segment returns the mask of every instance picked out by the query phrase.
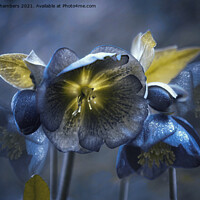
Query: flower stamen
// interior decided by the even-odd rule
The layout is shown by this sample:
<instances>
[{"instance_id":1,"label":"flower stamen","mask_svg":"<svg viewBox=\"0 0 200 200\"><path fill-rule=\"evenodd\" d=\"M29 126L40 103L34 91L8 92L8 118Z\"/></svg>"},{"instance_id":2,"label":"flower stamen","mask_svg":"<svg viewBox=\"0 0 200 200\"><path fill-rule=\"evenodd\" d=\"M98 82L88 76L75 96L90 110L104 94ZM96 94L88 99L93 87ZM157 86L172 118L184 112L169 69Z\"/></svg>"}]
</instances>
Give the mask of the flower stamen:
<instances>
[{"instance_id":1,"label":"flower stamen","mask_svg":"<svg viewBox=\"0 0 200 200\"><path fill-rule=\"evenodd\" d=\"M81 108L83 100L86 99L90 110L92 110L92 106L91 101L95 99L96 97L96 95L94 93L94 88L91 88L87 86L83 86L81 89L81 93L78 97L77 99L78 103L78 108L71 114L74 116L75 116L79 113L81 112ZM96 104L96 101L93 102Z\"/></svg>"},{"instance_id":2,"label":"flower stamen","mask_svg":"<svg viewBox=\"0 0 200 200\"><path fill-rule=\"evenodd\" d=\"M159 167L161 163L165 163L168 166L173 164L175 160L175 155L171 148L171 146L167 144L161 142L151 147L148 152L142 152L138 157L138 164L143 165L148 164L148 167L152 168L153 164L154 164L158 167Z\"/></svg>"}]
</instances>

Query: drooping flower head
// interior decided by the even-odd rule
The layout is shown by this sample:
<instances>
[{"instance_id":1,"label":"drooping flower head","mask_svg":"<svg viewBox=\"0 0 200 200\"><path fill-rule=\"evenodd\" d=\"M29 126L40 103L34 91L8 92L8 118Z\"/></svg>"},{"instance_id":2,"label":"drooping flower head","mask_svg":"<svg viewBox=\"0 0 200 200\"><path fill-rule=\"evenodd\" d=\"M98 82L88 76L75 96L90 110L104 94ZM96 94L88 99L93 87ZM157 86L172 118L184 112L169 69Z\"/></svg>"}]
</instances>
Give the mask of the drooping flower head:
<instances>
[{"instance_id":1,"label":"drooping flower head","mask_svg":"<svg viewBox=\"0 0 200 200\"><path fill-rule=\"evenodd\" d=\"M19 89L19 91L14 95L13 100L11 104L12 109L18 130L26 135L35 132L40 126L40 122L39 115L37 111L36 100L36 91L37 87L40 83L43 77L43 73L45 66L44 62L36 55L34 51L31 51L29 55L17 53L11 54L6 54L0 55L0 75L6 82Z\"/></svg>"},{"instance_id":2,"label":"drooping flower head","mask_svg":"<svg viewBox=\"0 0 200 200\"><path fill-rule=\"evenodd\" d=\"M47 136L61 151L79 151L83 148L92 151L98 151L103 143L105 142L108 147L113 148L125 143L130 139L135 137L141 131L144 120L148 113L146 100L144 98L146 81L143 70L138 61L125 51L121 49L109 46L100 46L93 50L90 54L79 60L73 52L66 48L62 48L56 51L46 69L44 75L44 80L38 91L38 106L40 114L40 120Z\"/></svg>"},{"instance_id":3,"label":"drooping flower head","mask_svg":"<svg viewBox=\"0 0 200 200\"><path fill-rule=\"evenodd\" d=\"M33 174L39 174L44 165L48 150L48 145L49 143L47 138L43 132L41 128L40 128L31 135L26 136L18 132L15 122L14 118L11 111L0 106L0 156L4 157L8 159L15 173L20 180L25 183Z\"/></svg>"},{"instance_id":4,"label":"drooping flower head","mask_svg":"<svg viewBox=\"0 0 200 200\"><path fill-rule=\"evenodd\" d=\"M117 172L119 177L122 178L132 173L136 172L150 179L154 179L167 169L169 166L190 168L199 166L200 162L200 147L199 136L193 127L183 118L167 115L171 114L183 117L185 118L199 130L199 123L197 126L198 114L198 107L199 91L197 90L200 78L199 73L199 69L197 65L189 66L181 72L185 65L200 53L200 48L188 48L177 51L177 47L170 47L154 51L155 42L149 31L147 33L138 35L133 41L131 51L132 55L142 64L149 83L148 86L148 93L147 98L152 112L160 112L165 114L150 115L144 124L142 132L130 143L121 147L119 151L117 163ZM170 80L176 76L180 71L180 74L170 82ZM170 85L165 84L171 82ZM194 120L194 115L196 116Z\"/></svg>"},{"instance_id":5,"label":"drooping flower head","mask_svg":"<svg viewBox=\"0 0 200 200\"><path fill-rule=\"evenodd\" d=\"M197 133L193 128L187 121L182 118L160 114L150 115L145 122L142 132L138 136L138 137L126 145L121 146L118 154L117 165L117 172L119 177L122 178L131 174L132 173L137 173L149 179L155 179L165 171L169 166L176 167L189 168L198 167L200 164L200 139Z\"/></svg>"},{"instance_id":6,"label":"drooping flower head","mask_svg":"<svg viewBox=\"0 0 200 200\"><path fill-rule=\"evenodd\" d=\"M8 83L20 90L14 96L12 104L12 111L1 106L0 107L0 155L6 158L8 158L13 169L21 181L26 182L32 175L40 172L44 165L48 150L48 140L40 126L40 122L36 108L35 90L40 82L41 81L45 65L33 51L29 55L17 53L15 54L6 54L0 55L0 76ZM25 134L34 133L31 135L24 135L19 132L23 132ZM24 95L27 91L28 95ZM17 118L18 123L15 122Z\"/></svg>"}]
</instances>

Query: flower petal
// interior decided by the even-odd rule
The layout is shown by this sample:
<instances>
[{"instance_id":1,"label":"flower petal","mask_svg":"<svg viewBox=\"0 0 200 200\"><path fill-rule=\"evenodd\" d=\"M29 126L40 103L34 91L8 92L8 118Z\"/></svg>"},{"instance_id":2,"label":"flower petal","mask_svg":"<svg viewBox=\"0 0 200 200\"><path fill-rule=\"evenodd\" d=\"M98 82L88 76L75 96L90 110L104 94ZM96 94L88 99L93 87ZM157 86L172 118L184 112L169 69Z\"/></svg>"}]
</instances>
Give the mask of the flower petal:
<instances>
[{"instance_id":1,"label":"flower petal","mask_svg":"<svg viewBox=\"0 0 200 200\"><path fill-rule=\"evenodd\" d=\"M143 67L145 72L147 71L151 64L154 58L154 48L156 45L156 43L152 36L150 31L147 31L145 34L139 33L134 39L132 43L131 49L131 53L140 63Z\"/></svg>"},{"instance_id":2,"label":"flower petal","mask_svg":"<svg viewBox=\"0 0 200 200\"><path fill-rule=\"evenodd\" d=\"M80 126L80 119L74 118L72 118L72 116L73 110L70 109L65 112L65 113L61 123L58 129L52 132L51 132L44 127L46 126L43 126L43 129L46 135L50 141L54 144L57 149L63 152L73 151L79 153L87 153L91 152L83 148L79 145L78 130Z\"/></svg>"},{"instance_id":3,"label":"flower petal","mask_svg":"<svg viewBox=\"0 0 200 200\"><path fill-rule=\"evenodd\" d=\"M144 98L137 96L137 92L141 89L142 86L139 80L133 75L129 75L119 81L114 85L110 87L100 90L95 93L97 97L96 100L96 105L92 105L93 110L89 110L89 107L85 107L85 114L83 117L83 121L79 130L80 144L85 148L89 148L87 141L89 141L91 136L96 137L97 141L99 137L104 140L108 147L113 148L125 143L130 139L135 137L142 130L143 123L146 118L148 113L147 104L146 100ZM100 103L98 105L98 98L100 99ZM99 145L104 141L99 141Z\"/></svg>"},{"instance_id":4,"label":"flower petal","mask_svg":"<svg viewBox=\"0 0 200 200\"><path fill-rule=\"evenodd\" d=\"M121 55L117 56L113 53L107 53L99 52L101 53L91 54L90 54L75 62L70 65L59 73L58 76L67 72L74 70L91 65L93 65L89 67L91 68L96 71L93 72L93 74L95 74L106 69L108 69L116 67L116 65L120 66L120 64L115 61L122 61L123 58L124 60L122 65L127 63L129 58L126 56L121 57ZM103 61L103 66L102 64ZM102 67L99 67L100 66Z\"/></svg>"},{"instance_id":5,"label":"flower petal","mask_svg":"<svg viewBox=\"0 0 200 200\"><path fill-rule=\"evenodd\" d=\"M159 167L158 167L154 164L150 167L146 164L142 166L143 165L138 164L138 157L141 153L141 149L140 148L130 144L126 145L121 146L118 153L117 162L116 169L117 167L117 173L119 178L123 178L135 172L140 175L143 176L148 179L152 180L156 178L162 174L162 173L169 167L162 163L161 162Z\"/></svg>"},{"instance_id":6,"label":"flower petal","mask_svg":"<svg viewBox=\"0 0 200 200\"><path fill-rule=\"evenodd\" d=\"M186 98L183 99L186 101L179 102L181 101L177 101L174 105L175 114L178 116L182 117L188 121L197 131L200 135L200 128L199 124L200 118L200 62L199 62L188 65L176 78L175 78L169 83L172 84L177 85L185 90L187 94Z\"/></svg>"},{"instance_id":7,"label":"flower petal","mask_svg":"<svg viewBox=\"0 0 200 200\"><path fill-rule=\"evenodd\" d=\"M38 130L31 135L31 140L27 139L26 140L26 151L24 151L22 155L19 159L15 160L10 160L11 165L16 174L21 181L25 182L34 174L39 174L44 165L46 158L48 150L48 140L43 133L41 128L38 129ZM33 142L34 140L38 142L37 143Z\"/></svg>"},{"instance_id":8,"label":"flower petal","mask_svg":"<svg viewBox=\"0 0 200 200\"><path fill-rule=\"evenodd\" d=\"M4 124L0 124L0 130L1 128L0 137L0 155L6 157L10 160L11 165L16 174L21 181L26 182L34 173L38 174L42 168L44 164L47 155L48 149L48 139L44 134L41 128L41 126L37 131L30 135L26 136L19 133L15 124L14 118L11 112L4 108L0 107L0 120L2 116L4 118ZM3 150L1 149L4 144Z\"/></svg>"},{"instance_id":9,"label":"flower petal","mask_svg":"<svg viewBox=\"0 0 200 200\"><path fill-rule=\"evenodd\" d=\"M122 55L128 55L129 59L129 62L125 65L123 66L126 68L131 68L132 72L131 73L138 78L141 82L143 86L143 89L141 91L141 95L142 93L144 94L146 89L145 84L146 86L146 77L143 75L144 73L143 67L140 64L132 55L125 50L117 47L105 45L101 45L103 46L99 46L92 50L91 53L96 53L103 52L110 53L114 53Z\"/></svg>"},{"instance_id":10,"label":"flower petal","mask_svg":"<svg viewBox=\"0 0 200 200\"><path fill-rule=\"evenodd\" d=\"M29 134L34 132L39 128L40 124L40 119L38 111L37 113L36 98L36 92L32 90L22 90L24 91L19 91L13 98L12 102L13 112L17 127L18 127L19 131L25 134Z\"/></svg>"},{"instance_id":11,"label":"flower petal","mask_svg":"<svg viewBox=\"0 0 200 200\"><path fill-rule=\"evenodd\" d=\"M36 87L39 85L43 78L43 73L46 65L44 63L35 53L33 50L32 50L28 56L24 59L24 61L28 68L31 72L31 76L32 80Z\"/></svg>"},{"instance_id":12,"label":"flower petal","mask_svg":"<svg viewBox=\"0 0 200 200\"><path fill-rule=\"evenodd\" d=\"M76 54L71 50L67 48L59 48L54 54L50 61L45 70L45 74L44 76L46 80L48 79L49 81L56 77L56 75L62 71L65 68L74 62L78 60L78 58Z\"/></svg>"},{"instance_id":13,"label":"flower petal","mask_svg":"<svg viewBox=\"0 0 200 200\"><path fill-rule=\"evenodd\" d=\"M154 165L151 167L148 166L148 164L146 164L140 168L137 172L139 174L142 176L143 176L148 179L153 180L160 176L163 173L168 169L168 166L166 164L162 163L161 162L159 167L158 168L156 164L152 164Z\"/></svg>"},{"instance_id":14,"label":"flower petal","mask_svg":"<svg viewBox=\"0 0 200 200\"><path fill-rule=\"evenodd\" d=\"M166 84L161 83L157 82L153 82L149 84L148 85L148 94L147 98L149 101L149 105L156 110L163 112L165 112L169 111L169 107L170 107L177 96L177 95L171 87Z\"/></svg>"},{"instance_id":15,"label":"flower petal","mask_svg":"<svg viewBox=\"0 0 200 200\"><path fill-rule=\"evenodd\" d=\"M52 132L58 129L62 121L65 111L70 104L73 99L77 97L73 93L73 91L70 91L70 84L67 83L64 79L58 78L52 81L50 85L46 82L43 83L39 89L38 87L38 107L40 114L40 118L41 122L46 129ZM64 89L67 88L66 90Z\"/></svg>"},{"instance_id":16,"label":"flower petal","mask_svg":"<svg viewBox=\"0 0 200 200\"><path fill-rule=\"evenodd\" d=\"M124 145L120 147L118 152L116 166L117 174L119 178L123 178L137 171L137 170L142 166L137 163L138 161L138 157L140 153L141 153L140 148L129 145Z\"/></svg>"},{"instance_id":17,"label":"flower petal","mask_svg":"<svg viewBox=\"0 0 200 200\"><path fill-rule=\"evenodd\" d=\"M123 78L123 76L127 76L130 70L129 68L121 67L120 66L127 63L127 56L122 56L120 60L108 56L106 53L104 60L98 60L98 56L93 63L91 63L83 68L79 61L80 66L75 66L79 68L68 72L64 72L49 84L45 82L43 84L38 90L38 100L39 104L38 104L41 115L41 121L44 125L49 131L54 131L58 129L63 117L65 109L70 103L75 98L79 95L75 92L73 87L75 87L79 84L81 84L82 78L85 82L85 77L81 77L85 69L93 74L97 73L96 79L101 75L102 77L102 82L105 86L105 80L107 85L112 84L115 80L119 80L119 78ZM100 71L108 66L112 67L116 67L116 65L119 66L114 72L112 70L102 71L100 75L98 72ZM112 80L108 80L107 76L113 78ZM95 77L91 73L90 73L90 77ZM85 62L83 58L83 65ZM93 80L95 85L95 78ZM87 80L90 81L92 80Z\"/></svg>"},{"instance_id":18,"label":"flower petal","mask_svg":"<svg viewBox=\"0 0 200 200\"><path fill-rule=\"evenodd\" d=\"M166 115L162 114L157 114L153 115L150 115L145 122L143 128L142 132L140 133L136 139L132 141L132 144L141 148L145 151L146 151L155 144L159 142L164 140L164 139L169 137L170 135L174 134L177 128L177 124L175 120Z\"/></svg>"},{"instance_id":19,"label":"flower petal","mask_svg":"<svg viewBox=\"0 0 200 200\"><path fill-rule=\"evenodd\" d=\"M173 166L180 167L196 167L200 165L200 139L198 135L191 125L185 120L179 117L173 117L176 121L178 125L176 132L172 135L167 138L162 142L164 142L174 147L173 150L175 154L176 159L173 165Z\"/></svg>"}]
</instances>

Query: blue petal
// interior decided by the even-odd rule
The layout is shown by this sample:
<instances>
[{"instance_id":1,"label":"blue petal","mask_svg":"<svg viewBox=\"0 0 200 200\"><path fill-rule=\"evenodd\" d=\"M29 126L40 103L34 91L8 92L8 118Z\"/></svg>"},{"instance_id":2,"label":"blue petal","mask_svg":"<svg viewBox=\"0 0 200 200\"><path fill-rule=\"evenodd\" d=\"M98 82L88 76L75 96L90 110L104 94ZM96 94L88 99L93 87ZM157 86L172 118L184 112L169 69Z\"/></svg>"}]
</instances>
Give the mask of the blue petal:
<instances>
[{"instance_id":1,"label":"blue petal","mask_svg":"<svg viewBox=\"0 0 200 200\"><path fill-rule=\"evenodd\" d=\"M28 155L32 156L31 162L30 163L28 167L29 173L32 174L30 175L39 173L42 168L43 168L46 156L47 155L49 142L47 138L44 134L41 127L34 133L33 132L33 136L32 140L30 140L26 139L26 150ZM33 142L34 141L36 142Z\"/></svg>"},{"instance_id":2,"label":"blue petal","mask_svg":"<svg viewBox=\"0 0 200 200\"><path fill-rule=\"evenodd\" d=\"M123 145L122 147L121 145L118 152L116 166L117 174L119 178L123 178L133 173L139 169L142 166L137 163L138 161L138 157L140 153L141 153L140 148L132 146L133 145Z\"/></svg>"},{"instance_id":3,"label":"blue petal","mask_svg":"<svg viewBox=\"0 0 200 200\"><path fill-rule=\"evenodd\" d=\"M199 124L200 118L200 71L200 62L196 62L198 63L193 63L189 65L175 78L170 82L170 84L174 84L179 86L183 88L187 93L188 95L186 101L182 102L176 102L175 107L174 105L175 114L178 116L182 117L188 121L197 131L200 135L200 128Z\"/></svg>"},{"instance_id":4,"label":"blue petal","mask_svg":"<svg viewBox=\"0 0 200 200\"><path fill-rule=\"evenodd\" d=\"M137 136L137 138L132 141L132 144L141 148L145 151L148 151L149 148L155 144L163 140L171 135L175 132L177 128L177 124L174 119L166 115L160 114L156 114L154 115L150 115L145 122L143 128L142 132Z\"/></svg>"},{"instance_id":5,"label":"blue petal","mask_svg":"<svg viewBox=\"0 0 200 200\"><path fill-rule=\"evenodd\" d=\"M161 112L167 111L167 110L172 103L173 103L173 99L169 92L165 89L159 86L155 86L157 85L149 87L148 88L148 95L147 99L149 100L149 105L153 108L159 111L163 111Z\"/></svg>"},{"instance_id":6,"label":"blue petal","mask_svg":"<svg viewBox=\"0 0 200 200\"><path fill-rule=\"evenodd\" d=\"M200 62L196 62L196 63L189 64L184 70L184 71L188 71L192 73L193 83L194 88L195 88L200 85Z\"/></svg>"},{"instance_id":7,"label":"blue petal","mask_svg":"<svg viewBox=\"0 0 200 200\"><path fill-rule=\"evenodd\" d=\"M127 55L122 57L123 56L118 57L116 53L106 53L101 52L94 54L90 54L79 60L73 63L66 68L58 74L58 76L65 73L82 67L90 65L95 65L97 66L93 69L96 70L101 70L101 71L106 67L107 70L109 67L113 67L114 64L118 64L119 67L120 65L119 61L120 62L122 62L121 65L126 64L128 61L128 57ZM95 75L98 72L94 72ZM97 64L97 62L99 62L101 63ZM102 64L101 61L102 61L103 61ZM119 59L120 57L120 61ZM112 60L112 64L111 62Z\"/></svg>"},{"instance_id":8,"label":"blue petal","mask_svg":"<svg viewBox=\"0 0 200 200\"><path fill-rule=\"evenodd\" d=\"M109 45L102 45L100 46L99 46L95 48L91 51L91 54L102 52L109 53L113 53L124 56L124 55L128 55L129 59L129 63L138 63L136 64L137 66L137 70L135 70L134 76L136 76L141 82L143 86L143 90L141 90L141 93L146 91L144 91L146 88L146 78L147 77L143 76L144 70L142 66L138 62L130 53L125 50L121 48Z\"/></svg>"},{"instance_id":9,"label":"blue petal","mask_svg":"<svg viewBox=\"0 0 200 200\"><path fill-rule=\"evenodd\" d=\"M166 164L160 163L160 165L158 168L154 163L152 167L149 167L148 164L143 165L138 164L138 157L141 153L141 149L132 145L128 144L130 145L124 145L120 147L118 152L117 161L116 167L118 176L119 178L123 178L135 172L136 173L146 178L151 180L156 178L162 174L168 167L168 166L164 165Z\"/></svg>"},{"instance_id":10,"label":"blue petal","mask_svg":"<svg viewBox=\"0 0 200 200\"><path fill-rule=\"evenodd\" d=\"M18 127L19 131L25 134L29 134L34 132L39 128L40 124L40 119L38 111L37 113L36 98L36 92L33 90L22 90L24 91L19 91L13 98L12 102L12 106L13 112L17 127Z\"/></svg>"},{"instance_id":11,"label":"blue petal","mask_svg":"<svg viewBox=\"0 0 200 200\"><path fill-rule=\"evenodd\" d=\"M11 165L12 167L19 179L25 183L33 174L38 173L39 173L42 168L44 164L45 160L48 150L48 140L43 132L42 128L41 127L35 132L31 135L26 136L18 133L17 127L16 127L15 123L14 118L10 110L0 107L0 119L4 119L4 121L0 121L5 123L1 124L0 122L0 126L4 129L9 133L16 134L20 137L22 137L23 141L25 141L26 145L26 149L22 152L22 154L18 159L14 160L10 160ZM6 148L5 150L1 151L0 152L0 156L8 157L8 152Z\"/></svg>"},{"instance_id":12,"label":"blue petal","mask_svg":"<svg viewBox=\"0 0 200 200\"><path fill-rule=\"evenodd\" d=\"M160 165L158 168L154 163L152 167L149 167L148 164L146 164L140 168L137 172L139 175L143 176L148 179L152 180L156 178L166 171L168 169L168 165L167 167L164 163L160 163Z\"/></svg>"},{"instance_id":13,"label":"blue petal","mask_svg":"<svg viewBox=\"0 0 200 200\"><path fill-rule=\"evenodd\" d=\"M174 162L173 166L180 167L196 167L200 165L200 140L198 135L191 125L185 120L184 119L173 117L176 119L178 126L176 132L172 135L164 140L163 142L164 142L174 147L173 150L175 154L176 158L175 162Z\"/></svg>"},{"instance_id":14,"label":"blue petal","mask_svg":"<svg viewBox=\"0 0 200 200\"><path fill-rule=\"evenodd\" d=\"M58 73L60 73L63 69L67 67L74 62L76 62L78 59L77 55L71 50L67 48L60 48L55 52L46 68L44 74L44 78L49 81L56 77Z\"/></svg>"},{"instance_id":15,"label":"blue petal","mask_svg":"<svg viewBox=\"0 0 200 200\"><path fill-rule=\"evenodd\" d=\"M39 174L44 165L48 150L48 144L49 144L48 140L42 131L42 130L41 126L37 131L32 134L31 137L29 136L26 137L26 151L24 151L22 155L19 159L15 160L10 160L11 165L16 174L21 181L25 182L34 174Z\"/></svg>"}]
</instances>

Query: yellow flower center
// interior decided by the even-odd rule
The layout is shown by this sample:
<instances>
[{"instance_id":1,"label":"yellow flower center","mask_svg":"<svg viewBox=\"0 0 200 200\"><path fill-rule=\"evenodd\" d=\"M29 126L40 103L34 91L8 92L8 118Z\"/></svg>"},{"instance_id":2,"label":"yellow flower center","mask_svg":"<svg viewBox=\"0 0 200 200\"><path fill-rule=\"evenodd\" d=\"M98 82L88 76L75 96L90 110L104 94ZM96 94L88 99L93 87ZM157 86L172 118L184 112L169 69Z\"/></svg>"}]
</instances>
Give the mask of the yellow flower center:
<instances>
[{"instance_id":1,"label":"yellow flower center","mask_svg":"<svg viewBox=\"0 0 200 200\"><path fill-rule=\"evenodd\" d=\"M158 168L160 165L160 163L164 163L169 166L170 165L172 165L175 160L175 155L173 151L171 150L171 146L170 146L167 144L160 142L153 146L152 146L148 152L142 152L138 157L138 164L143 165L148 164L149 167L152 168L153 164L157 164L156 165Z\"/></svg>"},{"instance_id":2,"label":"yellow flower center","mask_svg":"<svg viewBox=\"0 0 200 200\"><path fill-rule=\"evenodd\" d=\"M91 101L95 102L93 103L96 104L96 101L94 100L96 97L95 93L94 92L94 88L89 88L88 86L84 86L82 87L81 88L80 93L78 97L77 98L78 105L78 109L73 112L72 115L75 116L79 113L81 112L81 108L83 99L87 99L86 100L91 111L92 109Z\"/></svg>"},{"instance_id":3,"label":"yellow flower center","mask_svg":"<svg viewBox=\"0 0 200 200\"><path fill-rule=\"evenodd\" d=\"M94 73L92 69L86 69L85 67L80 70L81 71L75 72L73 77L69 79L64 81L66 83L64 86L64 94L71 100L68 105L67 110L71 109L72 111L73 109L72 116L76 116L80 113L84 113L85 109L89 108L89 110L94 110L94 106L96 110L104 107L105 102L106 102L109 91L113 83L113 82L110 81L108 77L108 73L102 73L92 74Z\"/></svg>"}]
</instances>

